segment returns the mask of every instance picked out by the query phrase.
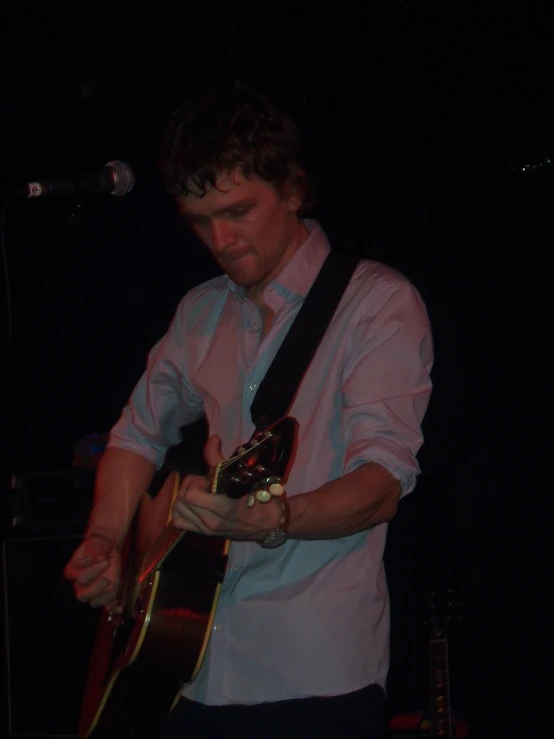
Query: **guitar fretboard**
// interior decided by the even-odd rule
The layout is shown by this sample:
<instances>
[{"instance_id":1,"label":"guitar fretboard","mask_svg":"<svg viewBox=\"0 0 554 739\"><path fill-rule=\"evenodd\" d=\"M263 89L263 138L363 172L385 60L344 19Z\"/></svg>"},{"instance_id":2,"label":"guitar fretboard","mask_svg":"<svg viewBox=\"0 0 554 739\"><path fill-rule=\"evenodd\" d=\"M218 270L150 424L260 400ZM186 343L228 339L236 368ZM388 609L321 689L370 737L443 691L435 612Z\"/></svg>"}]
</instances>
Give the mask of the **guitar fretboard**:
<instances>
[{"instance_id":1,"label":"guitar fretboard","mask_svg":"<svg viewBox=\"0 0 554 739\"><path fill-rule=\"evenodd\" d=\"M437 637L430 640L430 686L431 704L430 708L431 718L431 739L452 739L452 731L449 682L447 641L445 637Z\"/></svg>"}]
</instances>

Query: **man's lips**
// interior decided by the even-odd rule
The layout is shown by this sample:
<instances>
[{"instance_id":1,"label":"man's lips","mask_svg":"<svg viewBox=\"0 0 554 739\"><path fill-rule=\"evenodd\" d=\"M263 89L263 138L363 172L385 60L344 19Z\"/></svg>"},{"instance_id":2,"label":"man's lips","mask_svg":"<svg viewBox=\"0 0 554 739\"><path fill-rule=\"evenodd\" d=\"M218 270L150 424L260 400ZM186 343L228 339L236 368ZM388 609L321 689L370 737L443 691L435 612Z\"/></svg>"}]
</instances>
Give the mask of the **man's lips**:
<instances>
[{"instance_id":1,"label":"man's lips","mask_svg":"<svg viewBox=\"0 0 554 739\"><path fill-rule=\"evenodd\" d=\"M233 262L237 261L250 254L252 254L251 250L240 250L242 251L225 252L220 259L221 262Z\"/></svg>"}]
</instances>

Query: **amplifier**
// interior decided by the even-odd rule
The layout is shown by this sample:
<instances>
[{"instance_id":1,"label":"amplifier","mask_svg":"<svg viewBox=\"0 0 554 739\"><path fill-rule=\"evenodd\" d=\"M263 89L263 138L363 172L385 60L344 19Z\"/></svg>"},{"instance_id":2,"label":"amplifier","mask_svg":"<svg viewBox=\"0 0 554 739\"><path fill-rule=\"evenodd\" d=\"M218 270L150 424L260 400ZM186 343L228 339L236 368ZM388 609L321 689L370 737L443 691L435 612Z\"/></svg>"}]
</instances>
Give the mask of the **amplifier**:
<instances>
[{"instance_id":1,"label":"amplifier","mask_svg":"<svg viewBox=\"0 0 554 739\"><path fill-rule=\"evenodd\" d=\"M93 497L94 474L90 471L75 469L67 470L52 470L37 472L15 473L11 475L10 486L8 492L8 504L10 520L10 528L20 536L28 535L36 536L56 535L60 533L81 533L85 528Z\"/></svg>"},{"instance_id":2,"label":"amplifier","mask_svg":"<svg viewBox=\"0 0 554 739\"><path fill-rule=\"evenodd\" d=\"M71 585L63 577L63 569L82 537L75 535L9 538L2 542L2 599L3 621L2 646L3 653L4 721L2 736L13 737L76 737L80 708L88 665L94 640L99 612L75 600Z\"/></svg>"}]
</instances>

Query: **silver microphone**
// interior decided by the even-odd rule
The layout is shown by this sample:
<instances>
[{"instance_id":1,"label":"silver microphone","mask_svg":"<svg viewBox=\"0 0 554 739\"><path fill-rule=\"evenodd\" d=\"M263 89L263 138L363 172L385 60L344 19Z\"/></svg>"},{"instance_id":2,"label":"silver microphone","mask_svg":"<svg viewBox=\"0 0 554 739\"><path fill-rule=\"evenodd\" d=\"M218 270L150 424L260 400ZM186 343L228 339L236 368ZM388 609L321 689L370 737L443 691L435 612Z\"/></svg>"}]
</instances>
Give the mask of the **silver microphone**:
<instances>
[{"instance_id":1,"label":"silver microphone","mask_svg":"<svg viewBox=\"0 0 554 739\"><path fill-rule=\"evenodd\" d=\"M134 171L128 163L116 159L107 163L102 169L80 174L70 178L44 181L28 182L13 193L15 197L35 198L47 195L66 195L76 193L90 193L103 192L118 196L126 195L133 189L136 179Z\"/></svg>"}]
</instances>

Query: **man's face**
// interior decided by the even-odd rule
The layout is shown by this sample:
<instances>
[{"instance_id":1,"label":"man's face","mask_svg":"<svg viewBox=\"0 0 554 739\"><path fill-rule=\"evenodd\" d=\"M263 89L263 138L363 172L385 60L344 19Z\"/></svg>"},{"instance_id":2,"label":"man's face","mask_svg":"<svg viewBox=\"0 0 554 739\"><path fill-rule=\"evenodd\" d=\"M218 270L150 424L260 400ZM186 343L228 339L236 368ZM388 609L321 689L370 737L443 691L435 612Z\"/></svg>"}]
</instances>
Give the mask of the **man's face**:
<instances>
[{"instance_id":1,"label":"man's face","mask_svg":"<svg viewBox=\"0 0 554 739\"><path fill-rule=\"evenodd\" d=\"M222 175L217 181L217 188L211 188L202 198L191 194L177 197L178 206L197 234L206 245L218 263L236 284L249 288L267 284L273 279L308 235L304 226L296 215L302 201L298 195L285 196L278 194L271 185L258 178L247 179L238 170L230 175Z\"/></svg>"}]
</instances>

